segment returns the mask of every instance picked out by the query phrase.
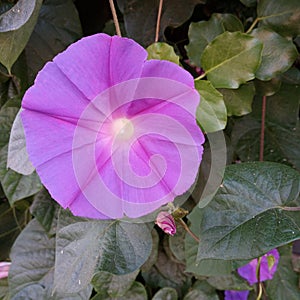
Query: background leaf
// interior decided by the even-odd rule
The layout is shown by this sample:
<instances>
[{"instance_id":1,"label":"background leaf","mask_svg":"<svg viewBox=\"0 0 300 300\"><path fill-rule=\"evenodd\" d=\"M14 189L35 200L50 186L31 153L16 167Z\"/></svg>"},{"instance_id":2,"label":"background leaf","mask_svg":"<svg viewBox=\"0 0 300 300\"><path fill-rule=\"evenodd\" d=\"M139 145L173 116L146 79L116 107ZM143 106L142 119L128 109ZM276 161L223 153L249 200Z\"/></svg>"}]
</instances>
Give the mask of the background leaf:
<instances>
[{"instance_id":1,"label":"background leaf","mask_svg":"<svg viewBox=\"0 0 300 300\"><path fill-rule=\"evenodd\" d=\"M57 222L58 207L59 207L57 203L53 200L47 191L48 190L42 189L41 191L34 196L34 200L30 208L31 213L38 221L43 227L46 232L50 234L55 234Z\"/></svg>"},{"instance_id":2,"label":"background leaf","mask_svg":"<svg viewBox=\"0 0 300 300\"><path fill-rule=\"evenodd\" d=\"M224 129L226 125L227 121L227 113L225 104L223 99L223 95L216 90L209 81L199 80L195 80L195 87L199 93L201 97L200 104L197 109L196 116L197 120L205 132L213 132Z\"/></svg>"},{"instance_id":3,"label":"background leaf","mask_svg":"<svg viewBox=\"0 0 300 300\"><path fill-rule=\"evenodd\" d=\"M218 18L214 14L209 21L201 21L197 23L191 23L188 33L189 40L189 44L186 46L187 54L192 63L200 67L201 65L201 57L204 50L207 45L215 38L219 35L224 32L224 28L222 24Z\"/></svg>"},{"instance_id":4,"label":"background leaf","mask_svg":"<svg viewBox=\"0 0 300 300\"><path fill-rule=\"evenodd\" d=\"M298 284L298 274L292 270L291 251L291 247L287 246L279 249L280 254L280 258L276 273L271 281L266 281L266 291L271 300L299 299L300 297L300 292Z\"/></svg>"},{"instance_id":5,"label":"background leaf","mask_svg":"<svg viewBox=\"0 0 300 300\"><path fill-rule=\"evenodd\" d=\"M285 210L285 207L299 206L300 176L298 172L287 166L275 163L263 162L255 162L232 165L227 167L222 185L214 198L203 210L195 208L191 215L192 219L197 218L201 219L200 228L200 242L198 250L198 261L207 259L242 260L255 258L279 246L300 238L300 212Z\"/></svg>"},{"instance_id":6,"label":"background leaf","mask_svg":"<svg viewBox=\"0 0 300 300\"><path fill-rule=\"evenodd\" d=\"M42 4L37 22L29 41L25 48L25 52L29 76L29 81L32 82L39 70L43 67L46 62L51 60L55 55L64 50L69 45L79 39L82 35L82 31L78 13L72 0L45 0Z\"/></svg>"},{"instance_id":7,"label":"background leaf","mask_svg":"<svg viewBox=\"0 0 300 300\"><path fill-rule=\"evenodd\" d=\"M120 297L108 298L107 296L103 296L100 294L95 295L92 299L93 300L121 300L125 299L132 300L148 300L147 293L144 286L142 284L138 282L134 282L130 289L124 295Z\"/></svg>"},{"instance_id":8,"label":"background leaf","mask_svg":"<svg viewBox=\"0 0 300 300\"><path fill-rule=\"evenodd\" d=\"M288 40L275 32L269 29L261 27L252 31L250 34L259 40L263 43L262 60L260 65L255 74L256 78L263 80L269 80L284 72L290 68L298 56L298 52L295 46L291 40Z\"/></svg>"},{"instance_id":9,"label":"background leaf","mask_svg":"<svg viewBox=\"0 0 300 300\"><path fill-rule=\"evenodd\" d=\"M142 1L136 0L131 1L127 0L117 0L118 6L124 17L125 27L128 37L132 38L144 46L147 46L154 42L158 8L159 4L159 0L146 0ZM167 26L177 27L186 21L191 16L195 6L200 3L205 3L201 0L187 0L183 2L180 0L165 0L163 6L161 21L160 38L161 40Z\"/></svg>"},{"instance_id":10,"label":"background leaf","mask_svg":"<svg viewBox=\"0 0 300 300\"><path fill-rule=\"evenodd\" d=\"M25 224L27 215L26 210L30 206L26 203L23 203L24 210L17 207L11 208L8 202L0 203L0 261L6 261L9 257L10 250L12 245Z\"/></svg>"},{"instance_id":11,"label":"background leaf","mask_svg":"<svg viewBox=\"0 0 300 300\"><path fill-rule=\"evenodd\" d=\"M151 248L151 236L148 227L144 224L138 224L121 222L117 220L104 220L94 221L75 217L75 219L70 216L69 221L73 220L69 225L61 227L59 224L56 243L55 280L55 289L62 292L66 289L74 293L88 285L93 276L96 271L104 271L119 275L130 273L138 269L147 259L150 254ZM59 216L59 222L63 218L65 213L63 211Z\"/></svg>"},{"instance_id":12,"label":"background leaf","mask_svg":"<svg viewBox=\"0 0 300 300\"><path fill-rule=\"evenodd\" d=\"M207 282L203 281L197 281L193 286L191 290L184 298L183 300L195 300L193 299L202 300L219 300L219 298L217 294L215 289L208 284Z\"/></svg>"},{"instance_id":13,"label":"background leaf","mask_svg":"<svg viewBox=\"0 0 300 300\"><path fill-rule=\"evenodd\" d=\"M261 58L262 44L256 39L246 34L238 32L231 33L229 32L225 32L213 40L205 49L201 58L201 65L205 71L208 78L216 88L238 88L240 84L245 83L255 77L255 73L259 65Z\"/></svg>"},{"instance_id":14,"label":"background leaf","mask_svg":"<svg viewBox=\"0 0 300 300\"><path fill-rule=\"evenodd\" d=\"M176 290L174 288L167 287L160 289L154 296L152 299L153 300L177 300L178 298L178 296Z\"/></svg>"},{"instance_id":15,"label":"background leaf","mask_svg":"<svg viewBox=\"0 0 300 300\"><path fill-rule=\"evenodd\" d=\"M7 167L23 175L29 175L33 173L35 169L29 159L28 154L26 148L26 143L24 130L22 122L20 115L20 110L16 116L16 117L12 126L10 136L8 148Z\"/></svg>"},{"instance_id":16,"label":"background leaf","mask_svg":"<svg viewBox=\"0 0 300 300\"><path fill-rule=\"evenodd\" d=\"M280 91L272 96L267 98L267 104L265 137L264 160L281 162L289 164L300 170L300 162L299 158L300 152L299 146L300 142L300 130L298 118L300 90L299 86L282 84ZM243 161L258 160L259 152L261 117L261 96L254 99L253 108L253 112L247 116L235 122L231 135L234 149L238 156Z\"/></svg>"},{"instance_id":17,"label":"background leaf","mask_svg":"<svg viewBox=\"0 0 300 300\"><path fill-rule=\"evenodd\" d=\"M28 176L24 176L11 170L7 168L8 144L11 127L15 117L18 111L18 107L16 107L16 103L12 100L2 107L0 111L0 126L1 130L0 137L0 179L4 192L12 206L16 201L23 199L36 193L42 188L38 175L35 172Z\"/></svg>"},{"instance_id":18,"label":"background leaf","mask_svg":"<svg viewBox=\"0 0 300 300\"><path fill-rule=\"evenodd\" d=\"M8 70L10 72L12 66L24 48L29 38L36 23L38 15L42 2L42 0L19 0L16 5L4 14L0 16L0 61Z\"/></svg>"},{"instance_id":19,"label":"background leaf","mask_svg":"<svg viewBox=\"0 0 300 300\"><path fill-rule=\"evenodd\" d=\"M107 298L112 297L112 298L121 297L130 289L136 278L140 270L138 270L128 274L122 275L115 275L108 272L101 271L96 273L93 278L91 283L97 292L98 296L107 297Z\"/></svg>"},{"instance_id":20,"label":"background leaf","mask_svg":"<svg viewBox=\"0 0 300 300\"><path fill-rule=\"evenodd\" d=\"M224 98L224 101L226 105L227 113L228 116L241 116L250 113L252 110L252 103L255 93L255 88L253 83L249 81L249 83L242 85L237 89L219 89L219 90L222 94Z\"/></svg>"},{"instance_id":21,"label":"background leaf","mask_svg":"<svg viewBox=\"0 0 300 300\"><path fill-rule=\"evenodd\" d=\"M25 299L32 300L38 299L69 300L85 300L90 297L91 289L89 288L75 295L65 295L69 291L65 290L63 294L55 293L52 298L53 289L52 289L54 269L53 271L55 256L55 238L49 238L41 226L36 220L32 220L17 239L12 249L11 255L12 263L9 275L9 283L11 300Z\"/></svg>"},{"instance_id":22,"label":"background leaf","mask_svg":"<svg viewBox=\"0 0 300 300\"><path fill-rule=\"evenodd\" d=\"M148 59L153 59L166 60L174 63L178 65L179 65L179 56L177 55L176 54L173 47L165 43L156 42L158 43L151 44L151 45L147 47L148 57Z\"/></svg>"},{"instance_id":23,"label":"background leaf","mask_svg":"<svg viewBox=\"0 0 300 300\"><path fill-rule=\"evenodd\" d=\"M276 0L275 2L271 0L262 0L258 2L257 11L258 17L263 20L261 22L262 24L271 28L277 32L282 35L291 37L292 36L297 37L295 36L300 35L300 8L298 0L288 0L290 1L282 0Z\"/></svg>"}]
</instances>

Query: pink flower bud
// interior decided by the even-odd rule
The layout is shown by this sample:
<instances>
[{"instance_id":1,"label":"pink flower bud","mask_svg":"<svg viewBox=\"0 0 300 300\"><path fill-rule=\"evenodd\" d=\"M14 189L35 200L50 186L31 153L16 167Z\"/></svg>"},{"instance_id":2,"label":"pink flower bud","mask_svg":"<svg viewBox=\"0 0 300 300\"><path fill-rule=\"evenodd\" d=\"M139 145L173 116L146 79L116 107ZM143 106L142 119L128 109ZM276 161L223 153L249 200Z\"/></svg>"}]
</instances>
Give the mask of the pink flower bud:
<instances>
[{"instance_id":1,"label":"pink flower bud","mask_svg":"<svg viewBox=\"0 0 300 300\"><path fill-rule=\"evenodd\" d=\"M163 211L158 214L158 215L155 222L164 232L173 236L176 232L176 227L174 219L172 215L165 211Z\"/></svg>"},{"instance_id":2,"label":"pink flower bud","mask_svg":"<svg viewBox=\"0 0 300 300\"><path fill-rule=\"evenodd\" d=\"M9 262L0 262L0 279L8 277L8 274L11 263Z\"/></svg>"}]
</instances>

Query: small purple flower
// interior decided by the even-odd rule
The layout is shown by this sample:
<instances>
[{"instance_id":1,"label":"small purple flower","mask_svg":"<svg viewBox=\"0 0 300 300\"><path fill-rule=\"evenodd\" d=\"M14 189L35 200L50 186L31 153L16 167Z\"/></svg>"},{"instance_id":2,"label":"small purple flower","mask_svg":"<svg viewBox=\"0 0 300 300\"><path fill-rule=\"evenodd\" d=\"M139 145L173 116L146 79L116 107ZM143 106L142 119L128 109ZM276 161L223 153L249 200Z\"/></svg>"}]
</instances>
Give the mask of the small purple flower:
<instances>
[{"instance_id":1,"label":"small purple flower","mask_svg":"<svg viewBox=\"0 0 300 300\"><path fill-rule=\"evenodd\" d=\"M33 86L23 96L21 117L24 126L27 148L30 159L45 186L56 201L64 208L69 208L75 215L99 219L130 217L135 218L145 215L174 200L175 197L187 191L195 180L202 156L204 137L195 120L196 109L199 103L199 95L194 86L194 80L190 74L174 63L156 60L147 60L147 51L132 40L115 36L111 37L105 34L97 34L82 39L57 56L40 71Z\"/></svg>"},{"instance_id":2,"label":"small purple flower","mask_svg":"<svg viewBox=\"0 0 300 300\"><path fill-rule=\"evenodd\" d=\"M261 257L260 268L260 282L272 279L276 271L279 260L280 255L277 249L273 249ZM247 264L237 269L239 275L248 281L249 284L252 285L258 282L257 273L258 259L253 259ZM225 300L247 300L248 295L250 291L235 291L229 290L225 292Z\"/></svg>"},{"instance_id":3,"label":"small purple flower","mask_svg":"<svg viewBox=\"0 0 300 300\"><path fill-rule=\"evenodd\" d=\"M158 214L158 215L155 223L166 233L173 236L176 232L176 225L174 219L172 215L165 211L163 211Z\"/></svg>"},{"instance_id":4,"label":"small purple flower","mask_svg":"<svg viewBox=\"0 0 300 300\"><path fill-rule=\"evenodd\" d=\"M262 255L260 266L260 281L263 282L263 281L272 279L276 271L279 260L279 253L277 249L273 249L267 253L263 256ZM238 271L239 275L248 281L250 285L252 285L258 282L257 276L256 271L257 273L257 269L258 259L254 259L244 266L238 268ZM271 261L271 266L270 264Z\"/></svg>"},{"instance_id":5,"label":"small purple flower","mask_svg":"<svg viewBox=\"0 0 300 300\"><path fill-rule=\"evenodd\" d=\"M11 262L0 262L0 279L8 277L9 270L10 268Z\"/></svg>"},{"instance_id":6,"label":"small purple flower","mask_svg":"<svg viewBox=\"0 0 300 300\"><path fill-rule=\"evenodd\" d=\"M249 291L247 290L243 291L233 290L228 290L226 291L225 292L225 300L246 300L248 299Z\"/></svg>"}]
</instances>

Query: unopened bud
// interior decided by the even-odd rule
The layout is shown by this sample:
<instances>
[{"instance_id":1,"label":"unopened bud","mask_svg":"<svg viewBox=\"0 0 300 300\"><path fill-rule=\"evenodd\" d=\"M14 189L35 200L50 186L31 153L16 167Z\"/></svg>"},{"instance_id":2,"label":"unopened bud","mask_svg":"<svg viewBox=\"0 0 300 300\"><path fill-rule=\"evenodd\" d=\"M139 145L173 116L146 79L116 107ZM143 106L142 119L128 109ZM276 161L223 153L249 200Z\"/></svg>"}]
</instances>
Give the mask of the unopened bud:
<instances>
[{"instance_id":1,"label":"unopened bud","mask_svg":"<svg viewBox=\"0 0 300 300\"><path fill-rule=\"evenodd\" d=\"M174 219L172 215L165 211L163 211L158 214L158 215L155 223L166 233L173 236L176 232L176 225Z\"/></svg>"}]
</instances>

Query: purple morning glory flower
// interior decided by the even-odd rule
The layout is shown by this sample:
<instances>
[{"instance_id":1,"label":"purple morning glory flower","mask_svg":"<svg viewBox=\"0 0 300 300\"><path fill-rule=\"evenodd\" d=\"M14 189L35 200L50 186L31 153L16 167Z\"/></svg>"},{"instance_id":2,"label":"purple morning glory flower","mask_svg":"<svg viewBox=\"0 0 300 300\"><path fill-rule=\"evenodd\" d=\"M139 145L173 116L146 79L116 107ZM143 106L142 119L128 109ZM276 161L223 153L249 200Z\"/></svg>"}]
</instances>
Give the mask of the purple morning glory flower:
<instances>
[{"instance_id":1,"label":"purple morning glory flower","mask_svg":"<svg viewBox=\"0 0 300 300\"><path fill-rule=\"evenodd\" d=\"M98 34L82 39L57 56L40 71L33 86L26 92L22 102L22 117L29 156L43 183L53 197L62 207L70 209L74 215L102 219L109 218L138 217L151 212L187 191L195 179L202 156L204 137L195 120L196 109L199 103L199 94L194 88L193 78L190 74L177 65L167 61L147 60L147 51L130 39L102 34Z\"/></svg>"},{"instance_id":2,"label":"purple morning glory flower","mask_svg":"<svg viewBox=\"0 0 300 300\"><path fill-rule=\"evenodd\" d=\"M248 299L249 291L247 290L243 291L233 290L228 290L226 291L225 292L225 300L246 300Z\"/></svg>"},{"instance_id":3,"label":"purple morning glory flower","mask_svg":"<svg viewBox=\"0 0 300 300\"><path fill-rule=\"evenodd\" d=\"M261 258L260 269L260 282L272 279L276 271L278 264L280 255L277 249L273 249L267 253ZM258 259L253 259L247 264L237 269L239 275L248 281L249 284L252 285L258 282L257 273ZM229 290L225 292L225 300L247 300L248 298L249 291L239 291Z\"/></svg>"},{"instance_id":4,"label":"purple morning glory flower","mask_svg":"<svg viewBox=\"0 0 300 300\"><path fill-rule=\"evenodd\" d=\"M276 271L279 260L279 253L277 249L273 249L267 253L263 256L262 257L260 267L260 281L263 282L263 281L272 279ZM250 285L252 285L258 282L257 276L256 274L258 259L254 259L247 264L239 268L238 267L238 271L239 275L248 281ZM273 262L272 263L268 262L268 258L269 256L269 261Z\"/></svg>"}]
</instances>

